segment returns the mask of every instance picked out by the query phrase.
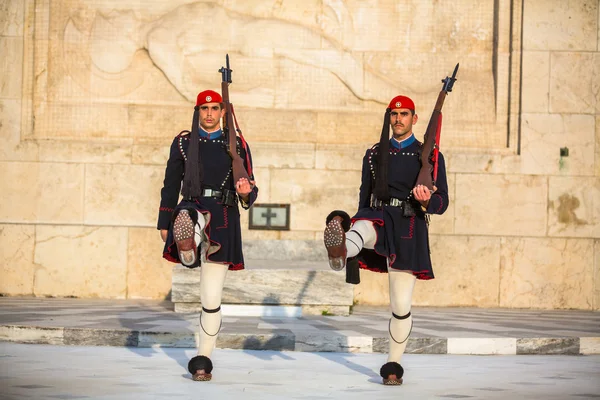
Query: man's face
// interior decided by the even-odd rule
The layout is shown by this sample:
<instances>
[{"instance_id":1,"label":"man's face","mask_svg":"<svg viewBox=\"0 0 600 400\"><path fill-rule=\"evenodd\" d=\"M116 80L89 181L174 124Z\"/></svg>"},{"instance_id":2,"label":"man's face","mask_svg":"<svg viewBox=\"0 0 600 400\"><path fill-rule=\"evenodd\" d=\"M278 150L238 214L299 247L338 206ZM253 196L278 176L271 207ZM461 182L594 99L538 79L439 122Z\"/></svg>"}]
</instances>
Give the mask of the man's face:
<instances>
[{"instance_id":1,"label":"man's face","mask_svg":"<svg viewBox=\"0 0 600 400\"><path fill-rule=\"evenodd\" d=\"M402 140L409 136L412 132L412 126L417 123L418 117L416 114L412 114L411 110L406 108L401 108L399 109L392 109L390 117L390 123L392 127L393 133L394 138Z\"/></svg>"},{"instance_id":2,"label":"man's face","mask_svg":"<svg viewBox=\"0 0 600 400\"><path fill-rule=\"evenodd\" d=\"M210 132L217 130L220 125L220 121L224 114L225 110L221 108L220 103L213 102L211 103L206 103L200 106L200 125L205 131Z\"/></svg>"}]
</instances>

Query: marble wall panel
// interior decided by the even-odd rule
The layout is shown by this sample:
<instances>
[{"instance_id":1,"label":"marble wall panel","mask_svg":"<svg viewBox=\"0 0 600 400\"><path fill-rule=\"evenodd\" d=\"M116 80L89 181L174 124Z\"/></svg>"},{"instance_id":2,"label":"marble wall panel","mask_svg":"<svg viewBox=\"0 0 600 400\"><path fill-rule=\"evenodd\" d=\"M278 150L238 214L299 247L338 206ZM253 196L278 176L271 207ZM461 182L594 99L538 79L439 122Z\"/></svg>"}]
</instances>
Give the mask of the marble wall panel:
<instances>
[{"instance_id":1,"label":"marble wall panel","mask_svg":"<svg viewBox=\"0 0 600 400\"><path fill-rule=\"evenodd\" d=\"M85 189L85 224L121 226L125 225L146 226L155 226L160 202L160 191L164 177L164 167L139 165L112 165L90 164L86 166Z\"/></svg>"},{"instance_id":2,"label":"marble wall panel","mask_svg":"<svg viewBox=\"0 0 600 400\"><path fill-rule=\"evenodd\" d=\"M320 271L273 269L253 269L228 274L223 291L223 303L228 304L314 305L344 305L348 306L352 304L352 287L346 284L343 279L344 273L332 271ZM173 283L172 302L200 302L200 294L198 287L201 277L200 270L191 270L181 266L173 269ZM280 290L284 285L287 290Z\"/></svg>"},{"instance_id":3,"label":"marble wall panel","mask_svg":"<svg viewBox=\"0 0 600 400\"><path fill-rule=\"evenodd\" d=\"M362 145L348 144L343 145L339 144L317 144L316 150L315 169L336 170L350 170L361 171L363 159L367 149L371 147L374 143Z\"/></svg>"},{"instance_id":4,"label":"marble wall panel","mask_svg":"<svg viewBox=\"0 0 600 400\"><path fill-rule=\"evenodd\" d=\"M594 172L595 170L595 176L600 176L600 115L595 117L595 167Z\"/></svg>"},{"instance_id":5,"label":"marble wall panel","mask_svg":"<svg viewBox=\"0 0 600 400\"><path fill-rule=\"evenodd\" d=\"M527 113L546 113L549 111L550 57L550 52L546 51L524 51L522 55L523 58L522 65L521 111Z\"/></svg>"},{"instance_id":6,"label":"marble wall panel","mask_svg":"<svg viewBox=\"0 0 600 400\"><path fill-rule=\"evenodd\" d=\"M0 147L0 161L38 161L38 144L31 141L21 141L21 101L16 99L0 99L0 141L3 143Z\"/></svg>"},{"instance_id":7,"label":"marble wall panel","mask_svg":"<svg viewBox=\"0 0 600 400\"><path fill-rule=\"evenodd\" d=\"M600 240L594 240L594 265L593 280L594 284L593 305L593 310L600 310Z\"/></svg>"},{"instance_id":8,"label":"marble wall panel","mask_svg":"<svg viewBox=\"0 0 600 400\"><path fill-rule=\"evenodd\" d=\"M549 177L548 229L548 235L566 237L600 237L600 177Z\"/></svg>"},{"instance_id":9,"label":"marble wall panel","mask_svg":"<svg viewBox=\"0 0 600 400\"><path fill-rule=\"evenodd\" d=\"M594 175L594 151L595 119L593 115L571 114L522 114L521 153L521 173L541 175ZM561 157L560 149L566 146L569 150L568 157Z\"/></svg>"},{"instance_id":10,"label":"marble wall panel","mask_svg":"<svg viewBox=\"0 0 600 400\"><path fill-rule=\"evenodd\" d=\"M193 104L176 106L166 105L130 105L128 108L128 125L130 129L128 136L134 138L136 143L144 143L170 145L173 139L182 131L191 129L193 114Z\"/></svg>"},{"instance_id":11,"label":"marble wall panel","mask_svg":"<svg viewBox=\"0 0 600 400\"><path fill-rule=\"evenodd\" d=\"M257 142L250 145L254 167L273 168L291 168L310 169L315 167L315 143L272 143Z\"/></svg>"},{"instance_id":12,"label":"marble wall panel","mask_svg":"<svg viewBox=\"0 0 600 400\"><path fill-rule=\"evenodd\" d=\"M127 229L114 227L91 227L41 225L36 227L34 261L37 267L34 279L34 295L39 296L51 295L60 297L69 296L88 298L125 298L126 294L127 260Z\"/></svg>"},{"instance_id":13,"label":"marble wall panel","mask_svg":"<svg viewBox=\"0 0 600 400\"><path fill-rule=\"evenodd\" d=\"M162 258L164 243L160 238L158 230L151 228L129 228L127 248L127 298L132 299L165 299L170 295L172 274L172 269L176 264L169 262Z\"/></svg>"},{"instance_id":14,"label":"marble wall panel","mask_svg":"<svg viewBox=\"0 0 600 400\"><path fill-rule=\"evenodd\" d=\"M105 164L128 164L132 163L132 148L131 144L120 140L116 143L98 143L73 140L49 140L47 141L36 141L39 151L39 161L46 162L64 162L90 164L94 163Z\"/></svg>"},{"instance_id":15,"label":"marble wall panel","mask_svg":"<svg viewBox=\"0 0 600 400\"><path fill-rule=\"evenodd\" d=\"M262 142L264 143L279 142L294 143L298 142L303 143L316 143L319 125L315 126L317 119L317 113L310 111L273 110L241 108L236 108L236 115L244 136L252 148L254 143Z\"/></svg>"},{"instance_id":16,"label":"marble wall panel","mask_svg":"<svg viewBox=\"0 0 600 400\"><path fill-rule=\"evenodd\" d=\"M500 289L500 307L517 308L564 309L592 309L593 303L593 282L592 277L594 250L594 241L590 239L509 238L502 238L501 245Z\"/></svg>"},{"instance_id":17,"label":"marble wall panel","mask_svg":"<svg viewBox=\"0 0 600 400\"><path fill-rule=\"evenodd\" d=\"M323 239L323 232L319 231L280 231L280 240L288 240L311 241L316 240L320 246Z\"/></svg>"},{"instance_id":18,"label":"marble wall panel","mask_svg":"<svg viewBox=\"0 0 600 400\"><path fill-rule=\"evenodd\" d=\"M424 306L463 306L498 307L500 275L500 238L495 236L487 236L483 237L469 236L431 235L430 240L431 254L434 272L436 278L429 281L418 281L414 294L414 304Z\"/></svg>"},{"instance_id":19,"label":"marble wall panel","mask_svg":"<svg viewBox=\"0 0 600 400\"><path fill-rule=\"evenodd\" d=\"M361 283L354 286L354 304L367 305L385 306L390 304L389 291L389 281L388 274L369 271L367 270L361 270L360 275Z\"/></svg>"},{"instance_id":20,"label":"marble wall panel","mask_svg":"<svg viewBox=\"0 0 600 400\"><path fill-rule=\"evenodd\" d=\"M498 175L456 174L455 223L455 234L516 235L541 236L546 235L546 227L547 219L546 215L548 188L547 179L541 176L521 175Z\"/></svg>"},{"instance_id":21,"label":"marble wall panel","mask_svg":"<svg viewBox=\"0 0 600 400\"><path fill-rule=\"evenodd\" d=\"M248 258L271 260L281 260L283 265L287 261L327 261L327 253L321 240L314 240L314 235L309 239L304 240L296 239L286 239L270 240L266 239L260 240L246 240L243 247L244 251Z\"/></svg>"},{"instance_id":22,"label":"marble wall panel","mask_svg":"<svg viewBox=\"0 0 600 400\"><path fill-rule=\"evenodd\" d=\"M271 186L271 201L275 203L291 203L290 225L292 230L323 230L323 222L328 214L334 209L354 210L358 201L358 191L360 184L360 172L346 171L326 171L280 169L271 171L272 182L278 183Z\"/></svg>"},{"instance_id":23,"label":"marble wall panel","mask_svg":"<svg viewBox=\"0 0 600 400\"><path fill-rule=\"evenodd\" d=\"M131 149L131 160L133 164L161 165L165 168L170 154L170 145L134 144Z\"/></svg>"},{"instance_id":24,"label":"marble wall panel","mask_svg":"<svg viewBox=\"0 0 600 400\"><path fill-rule=\"evenodd\" d=\"M4 55L0 59L0 98L5 99L20 99L22 92L23 50L23 41L22 37L18 37L0 36L0 54Z\"/></svg>"},{"instance_id":25,"label":"marble wall panel","mask_svg":"<svg viewBox=\"0 0 600 400\"><path fill-rule=\"evenodd\" d=\"M455 216L455 190L456 174L447 174L449 205L443 215L433 214L430 215L430 219L429 230L430 234L451 234L454 232Z\"/></svg>"},{"instance_id":26,"label":"marble wall panel","mask_svg":"<svg viewBox=\"0 0 600 400\"><path fill-rule=\"evenodd\" d=\"M416 112L420 119L414 127L414 132L421 141L441 87L441 79L451 75L456 64L460 61L460 68L457 75L458 80L452 92L445 101L443 110L444 114L442 144L443 148L452 147L469 147L500 148L505 147L506 137L506 120L500 121L496 114L499 106L508 100L500 98L501 94L508 91L508 87L496 87L491 60L489 56L478 54L457 55L453 53L435 52L408 58L394 53L369 53L365 55L365 65L382 76L391 77L410 75L411 81L396 79L385 87L378 88L376 78L365 77L365 86L382 93L380 115L383 115L384 108L393 97L402 93L412 98L416 106ZM377 131L380 135L382 117L381 117ZM496 130L497 123L505 128ZM464 105L469 103L470 107L465 109Z\"/></svg>"},{"instance_id":27,"label":"marble wall panel","mask_svg":"<svg viewBox=\"0 0 600 400\"><path fill-rule=\"evenodd\" d=\"M23 36L24 18L24 5L22 1L18 0L5 0L0 5L0 36Z\"/></svg>"},{"instance_id":28,"label":"marble wall panel","mask_svg":"<svg viewBox=\"0 0 600 400\"><path fill-rule=\"evenodd\" d=\"M593 0L586 1L574 0L525 0L524 4L523 27L523 50L544 50L595 51L597 42L598 16L598 2Z\"/></svg>"},{"instance_id":29,"label":"marble wall panel","mask_svg":"<svg viewBox=\"0 0 600 400\"><path fill-rule=\"evenodd\" d=\"M63 102L59 103L52 102L36 108L35 117L36 122L34 135L36 139L48 139L103 140L119 140L130 136L128 121L128 109L122 105L108 104L95 104L67 103Z\"/></svg>"},{"instance_id":30,"label":"marble wall panel","mask_svg":"<svg viewBox=\"0 0 600 400\"><path fill-rule=\"evenodd\" d=\"M3 195L0 201L0 220L8 222L78 223L83 222L83 192L84 166L80 164L17 162L0 162L0 187Z\"/></svg>"},{"instance_id":31,"label":"marble wall panel","mask_svg":"<svg viewBox=\"0 0 600 400\"><path fill-rule=\"evenodd\" d=\"M16 225L2 224L0 227L0 256L0 275L3 277L0 280L0 293L10 295L29 295L33 294L34 273L36 267L33 262L35 235L35 225Z\"/></svg>"},{"instance_id":32,"label":"marble wall panel","mask_svg":"<svg viewBox=\"0 0 600 400\"><path fill-rule=\"evenodd\" d=\"M599 107L597 107L598 97L598 79L600 79L600 67L595 68L595 64L600 63L600 58L593 53L573 52L553 52L550 57L550 79L549 108L550 112L557 113L591 113L598 112Z\"/></svg>"},{"instance_id":33,"label":"marble wall panel","mask_svg":"<svg viewBox=\"0 0 600 400\"><path fill-rule=\"evenodd\" d=\"M340 109L360 111L363 107L362 100L364 95L371 97L369 92L365 91L364 80L364 70L362 66L362 58L356 55L334 51L314 49L301 51L296 50L298 61L292 60L282 60L275 90L275 108L284 109L312 109L323 110ZM317 59L319 64L331 66L335 74L328 69L315 67L307 68L304 59ZM324 91L316 92L316 88L328 88ZM319 101L307 101L307 99L313 99L318 96Z\"/></svg>"},{"instance_id":34,"label":"marble wall panel","mask_svg":"<svg viewBox=\"0 0 600 400\"><path fill-rule=\"evenodd\" d=\"M505 174L513 174L521 171L521 156L513 154L496 154L490 153L486 154L471 152L452 151L444 153L448 171L455 173Z\"/></svg>"},{"instance_id":35,"label":"marble wall panel","mask_svg":"<svg viewBox=\"0 0 600 400\"><path fill-rule=\"evenodd\" d=\"M48 44L47 57L53 61L48 71L48 94L51 99L85 99L91 97L118 98L122 101L141 103L147 103L149 98L158 98L162 104L183 104L185 97L156 64L152 52L156 46L149 47L147 34L152 31L153 25L141 15L147 13L148 9L136 13L126 9L131 6L123 3L117 9L115 4L107 4L105 8L101 4L88 5L66 1L54 3L49 12L49 19L54 22L48 27L37 26L35 38L39 40L45 33L51 39ZM38 7L36 15L40 15L43 7ZM214 75L219 77L215 69ZM190 95L189 102L194 99Z\"/></svg>"},{"instance_id":36,"label":"marble wall panel","mask_svg":"<svg viewBox=\"0 0 600 400\"><path fill-rule=\"evenodd\" d=\"M312 132L313 136L313 140L316 139L318 145L328 144L335 145L355 145L358 143L365 143L362 154L375 143L379 142L385 110L384 105L379 112L349 113L327 112L319 112L316 119L316 126L317 130Z\"/></svg>"},{"instance_id":37,"label":"marble wall panel","mask_svg":"<svg viewBox=\"0 0 600 400\"><path fill-rule=\"evenodd\" d=\"M596 115L600 114L600 52L596 52L593 56L592 77L592 82L591 84L594 97L592 101L595 103L595 113ZM600 19L599 24L600 26Z\"/></svg>"}]
</instances>

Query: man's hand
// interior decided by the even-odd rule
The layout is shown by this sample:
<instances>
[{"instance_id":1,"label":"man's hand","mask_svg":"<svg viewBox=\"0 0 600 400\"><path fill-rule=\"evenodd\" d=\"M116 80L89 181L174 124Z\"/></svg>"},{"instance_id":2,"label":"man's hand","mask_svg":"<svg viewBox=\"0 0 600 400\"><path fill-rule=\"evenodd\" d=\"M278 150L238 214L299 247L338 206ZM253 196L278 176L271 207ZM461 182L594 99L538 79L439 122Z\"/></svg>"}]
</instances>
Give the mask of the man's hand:
<instances>
[{"instance_id":1,"label":"man's hand","mask_svg":"<svg viewBox=\"0 0 600 400\"><path fill-rule=\"evenodd\" d=\"M244 178L240 178L236 184L236 191L241 198L245 201L248 201L249 197L248 195L251 193L253 186L254 188L255 181L248 181L248 179Z\"/></svg>"},{"instance_id":2,"label":"man's hand","mask_svg":"<svg viewBox=\"0 0 600 400\"><path fill-rule=\"evenodd\" d=\"M430 191L426 186L422 185L417 185L413 190L413 194L416 200L420 202L425 208L427 207L432 194L437 190L437 187L433 186L433 191Z\"/></svg>"},{"instance_id":3,"label":"man's hand","mask_svg":"<svg viewBox=\"0 0 600 400\"><path fill-rule=\"evenodd\" d=\"M160 230L160 235L164 243L165 242L166 242L167 237L168 233L168 230Z\"/></svg>"}]
</instances>

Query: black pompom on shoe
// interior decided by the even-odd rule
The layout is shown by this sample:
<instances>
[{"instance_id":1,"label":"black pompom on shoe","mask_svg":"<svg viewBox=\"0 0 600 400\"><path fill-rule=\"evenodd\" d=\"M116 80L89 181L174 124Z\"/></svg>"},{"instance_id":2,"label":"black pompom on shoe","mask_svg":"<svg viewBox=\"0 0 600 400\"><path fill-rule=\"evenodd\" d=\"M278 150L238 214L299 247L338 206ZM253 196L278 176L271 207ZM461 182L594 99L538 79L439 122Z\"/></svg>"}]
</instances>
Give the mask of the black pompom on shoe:
<instances>
[{"instance_id":1,"label":"black pompom on shoe","mask_svg":"<svg viewBox=\"0 0 600 400\"><path fill-rule=\"evenodd\" d=\"M402 366L398 363L394 362L388 362L381 367L380 371L380 375L383 379L383 385L401 385L403 382L403 375L404 371Z\"/></svg>"},{"instance_id":2,"label":"black pompom on shoe","mask_svg":"<svg viewBox=\"0 0 600 400\"><path fill-rule=\"evenodd\" d=\"M334 210L327 216L326 221L326 225L328 225L331 220L335 217L338 216L342 218L342 220L341 224L344 231L344 232L348 232L350 229L351 223L351 219L349 215L344 211L340 210Z\"/></svg>"},{"instance_id":3,"label":"black pompom on shoe","mask_svg":"<svg viewBox=\"0 0 600 400\"><path fill-rule=\"evenodd\" d=\"M208 357L200 355L201 356L196 356L191 359L188 364L188 370L192 375L192 379L195 381L209 381L212 379L212 375L213 365L211 361ZM202 373L198 371L205 371Z\"/></svg>"}]
</instances>

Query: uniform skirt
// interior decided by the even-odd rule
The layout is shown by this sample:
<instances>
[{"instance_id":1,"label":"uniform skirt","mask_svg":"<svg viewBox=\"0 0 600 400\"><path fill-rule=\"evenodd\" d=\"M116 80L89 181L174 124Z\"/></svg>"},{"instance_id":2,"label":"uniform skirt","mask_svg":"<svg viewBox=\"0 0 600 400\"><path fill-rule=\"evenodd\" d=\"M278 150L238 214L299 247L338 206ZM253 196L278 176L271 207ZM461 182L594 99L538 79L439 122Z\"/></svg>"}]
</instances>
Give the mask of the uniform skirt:
<instances>
[{"instance_id":1,"label":"uniform skirt","mask_svg":"<svg viewBox=\"0 0 600 400\"><path fill-rule=\"evenodd\" d=\"M221 263L229 266L229 270L240 270L244 269L244 262L242 250L241 227L239 210L237 205L232 207L223 205L214 198L208 197L203 197L195 201L188 201L184 200L178 204L173 213L173 217L168 232L167 238L163 252L163 258L176 263L180 263L176 244L175 244L173 232L173 221L179 210L184 209L194 209L203 214L208 222L205 228L205 234L208 239L207 261L214 263Z\"/></svg>"},{"instance_id":2,"label":"uniform skirt","mask_svg":"<svg viewBox=\"0 0 600 400\"><path fill-rule=\"evenodd\" d=\"M357 256L360 267L366 269L377 272L388 272L387 260L389 259L389 267L395 270L411 272L417 279L428 280L434 278L431 260L428 233L428 225L424 214L419 213L411 217L403 217L401 207L384 206L383 208L361 208L352 219L353 223L359 220L367 220L372 222L377 235L376 243L373 250L363 248Z\"/></svg>"}]
</instances>

